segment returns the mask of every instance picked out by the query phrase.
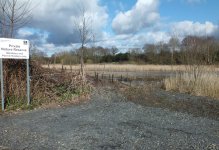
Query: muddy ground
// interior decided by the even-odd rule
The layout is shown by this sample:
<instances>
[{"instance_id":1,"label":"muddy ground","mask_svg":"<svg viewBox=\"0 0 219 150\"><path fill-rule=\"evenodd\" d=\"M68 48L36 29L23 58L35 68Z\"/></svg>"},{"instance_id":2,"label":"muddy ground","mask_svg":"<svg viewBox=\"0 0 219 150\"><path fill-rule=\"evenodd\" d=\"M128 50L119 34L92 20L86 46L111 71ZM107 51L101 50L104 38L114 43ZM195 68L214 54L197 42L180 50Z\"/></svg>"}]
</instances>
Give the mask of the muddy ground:
<instances>
[{"instance_id":1,"label":"muddy ground","mask_svg":"<svg viewBox=\"0 0 219 150\"><path fill-rule=\"evenodd\" d=\"M156 92L154 97L148 97L148 103L144 97L135 97L136 100L123 94L129 90L118 87L108 86L96 86L91 96L90 100L80 105L46 109L39 109L17 114L6 114L0 115L0 149L49 149L53 150L58 149L62 150L65 149L79 150L84 149L134 149L159 149L164 150L168 149L172 150L179 149L210 149L214 150L219 149L219 121L216 115L208 115L208 113L200 115L196 115L184 109L174 109L168 105L161 106L160 104L154 105L159 101L153 101L154 98L163 97L162 101L169 100L174 106L174 101L187 100L185 95L178 95L164 91Z\"/></svg>"}]
</instances>

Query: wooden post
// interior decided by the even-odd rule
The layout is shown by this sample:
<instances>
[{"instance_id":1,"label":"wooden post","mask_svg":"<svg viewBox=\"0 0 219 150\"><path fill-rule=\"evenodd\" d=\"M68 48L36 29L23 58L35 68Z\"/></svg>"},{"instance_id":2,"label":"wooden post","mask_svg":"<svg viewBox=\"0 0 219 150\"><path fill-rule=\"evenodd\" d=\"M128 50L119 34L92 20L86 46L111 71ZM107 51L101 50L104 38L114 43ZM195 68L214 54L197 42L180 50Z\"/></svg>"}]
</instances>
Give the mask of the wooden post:
<instances>
[{"instance_id":1,"label":"wooden post","mask_svg":"<svg viewBox=\"0 0 219 150\"><path fill-rule=\"evenodd\" d=\"M123 76L121 74L121 81L123 81Z\"/></svg>"},{"instance_id":2,"label":"wooden post","mask_svg":"<svg viewBox=\"0 0 219 150\"><path fill-rule=\"evenodd\" d=\"M98 72L97 74L97 82L98 80Z\"/></svg>"},{"instance_id":3,"label":"wooden post","mask_svg":"<svg viewBox=\"0 0 219 150\"><path fill-rule=\"evenodd\" d=\"M112 84L114 81L114 75L112 73Z\"/></svg>"},{"instance_id":4,"label":"wooden post","mask_svg":"<svg viewBox=\"0 0 219 150\"><path fill-rule=\"evenodd\" d=\"M62 63L62 69L60 70L64 71L63 60L61 61Z\"/></svg>"},{"instance_id":5,"label":"wooden post","mask_svg":"<svg viewBox=\"0 0 219 150\"><path fill-rule=\"evenodd\" d=\"M72 74L72 62L70 62L70 68Z\"/></svg>"},{"instance_id":6,"label":"wooden post","mask_svg":"<svg viewBox=\"0 0 219 150\"><path fill-rule=\"evenodd\" d=\"M99 80L97 78L97 73L95 71L95 81Z\"/></svg>"}]
</instances>

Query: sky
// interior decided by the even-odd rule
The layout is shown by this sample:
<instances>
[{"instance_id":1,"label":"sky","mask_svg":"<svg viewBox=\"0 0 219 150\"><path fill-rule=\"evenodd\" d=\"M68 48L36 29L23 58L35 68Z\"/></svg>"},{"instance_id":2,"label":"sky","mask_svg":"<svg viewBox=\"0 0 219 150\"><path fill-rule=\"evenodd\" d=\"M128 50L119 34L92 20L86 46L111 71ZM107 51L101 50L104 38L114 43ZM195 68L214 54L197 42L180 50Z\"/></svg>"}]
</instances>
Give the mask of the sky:
<instances>
[{"instance_id":1,"label":"sky","mask_svg":"<svg viewBox=\"0 0 219 150\"><path fill-rule=\"evenodd\" d=\"M92 39L85 46L99 46L111 48L111 47L116 46L122 53L130 48L142 48L147 43L168 42L171 37L178 37L180 40L189 35L204 36L212 36L219 37L219 13L218 8L219 4L219 0L46 0L38 2L34 0L32 2L33 8L32 13L32 18L28 24L16 31L16 38L28 39L37 48L43 51L49 55L59 52L72 50L80 47L80 42L79 33L76 25L81 17L81 8L85 9L85 15L88 19L88 25Z\"/></svg>"}]
</instances>

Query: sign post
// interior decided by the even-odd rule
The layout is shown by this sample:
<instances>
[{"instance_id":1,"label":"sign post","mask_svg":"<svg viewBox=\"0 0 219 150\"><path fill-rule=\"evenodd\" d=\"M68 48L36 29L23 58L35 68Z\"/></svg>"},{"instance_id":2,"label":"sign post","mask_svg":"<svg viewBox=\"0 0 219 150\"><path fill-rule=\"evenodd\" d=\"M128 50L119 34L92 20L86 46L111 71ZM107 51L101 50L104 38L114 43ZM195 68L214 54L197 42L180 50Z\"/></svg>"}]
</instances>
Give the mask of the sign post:
<instances>
[{"instance_id":1,"label":"sign post","mask_svg":"<svg viewBox=\"0 0 219 150\"><path fill-rule=\"evenodd\" d=\"M2 58L0 58L0 64L1 78L1 91L2 105L1 103L2 107L2 111L4 111L4 103L5 105L4 100L4 88L3 75L3 71Z\"/></svg>"},{"instance_id":2,"label":"sign post","mask_svg":"<svg viewBox=\"0 0 219 150\"><path fill-rule=\"evenodd\" d=\"M4 99L4 87L3 74L3 70L2 59L26 59L27 67L27 103L29 106L30 102L30 84L29 67L29 42L28 40L14 39L4 38L0 38L0 57L1 81L1 88L2 106L2 111L4 111L5 102Z\"/></svg>"},{"instance_id":3,"label":"sign post","mask_svg":"<svg viewBox=\"0 0 219 150\"><path fill-rule=\"evenodd\" d=\"M26 63L27 67L26 66L27 70L26 68L27 72L27 97L28 105L30 105L30 82L29 69L29 59L26 59Z\"/></svg>"}]
</instances>

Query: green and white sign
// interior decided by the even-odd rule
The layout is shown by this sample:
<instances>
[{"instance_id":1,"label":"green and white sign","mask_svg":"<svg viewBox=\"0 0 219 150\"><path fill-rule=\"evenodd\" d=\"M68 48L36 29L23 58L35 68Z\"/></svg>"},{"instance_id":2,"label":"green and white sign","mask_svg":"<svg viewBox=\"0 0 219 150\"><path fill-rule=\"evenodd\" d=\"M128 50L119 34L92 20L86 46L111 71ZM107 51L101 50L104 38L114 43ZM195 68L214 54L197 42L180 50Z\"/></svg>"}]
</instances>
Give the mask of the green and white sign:
<instances>
[{"instance_id":1,"label":"green and white sign","mask_svg":"<svg viewBox=\"0 0 219 150\"><path fill-rule=\"evenodd\" d=\"M16 39L0 38L0 58L5 59L29 59L29 41L27 40Z\"/></svg>"}]
</instances>

